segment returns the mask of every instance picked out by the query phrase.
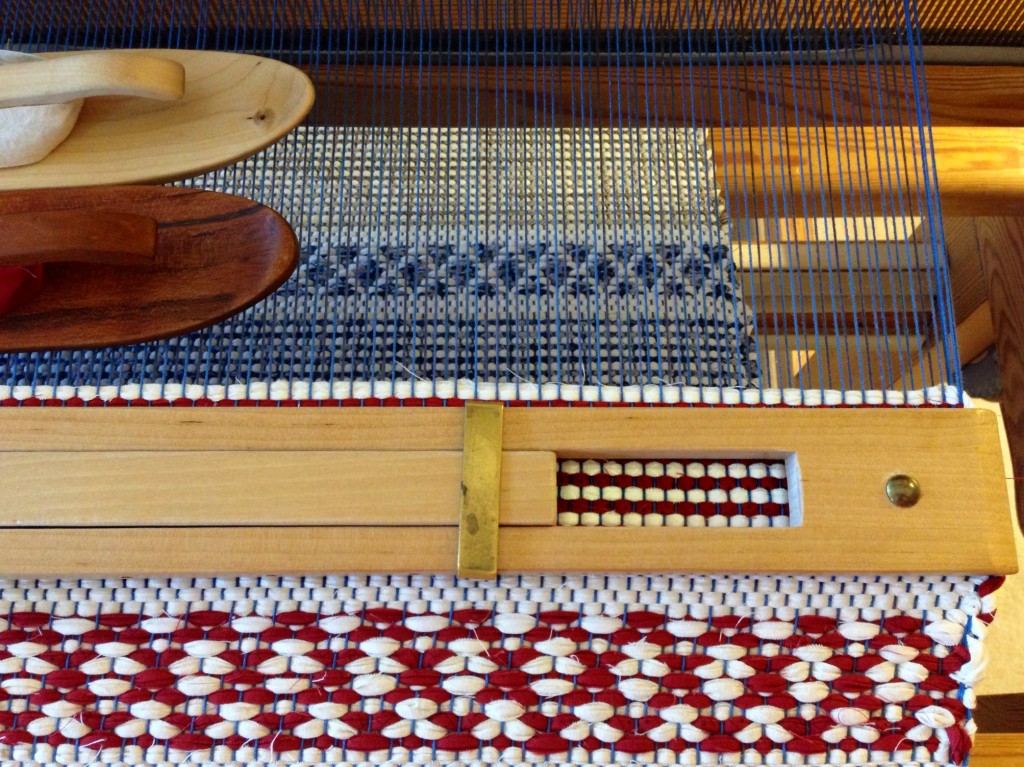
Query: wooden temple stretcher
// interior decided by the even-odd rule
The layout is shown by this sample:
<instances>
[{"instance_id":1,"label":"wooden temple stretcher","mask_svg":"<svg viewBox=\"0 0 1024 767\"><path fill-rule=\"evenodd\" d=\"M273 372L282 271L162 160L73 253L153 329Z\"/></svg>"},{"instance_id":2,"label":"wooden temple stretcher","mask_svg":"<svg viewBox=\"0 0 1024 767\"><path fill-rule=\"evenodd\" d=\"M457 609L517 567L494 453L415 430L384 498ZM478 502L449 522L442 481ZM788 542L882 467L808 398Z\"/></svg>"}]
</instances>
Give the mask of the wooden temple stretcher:
<instances>
[{"instance_id":1,"label":"wooden temple stretcher","mask_svg":"<svg viewBox=\"0 0 1024 767\"><path fill-rule=\"evenodd\" d=\"M639 561L656 570L784 572L842 572L1014 572L1016 567L995 418L985 411L876 412L755 409L506 408L488 403L469 403L463 408L335 408L69 409L23 408L6 415L1 444L6 456L0 487L6 570L32 573L150 571L176 575L220 572L393 571L398 559L406 572L454 571L459 534L488 537L488 559L457 566L472 572L631 571ZM708 456L785 461L790 484L791 527L759 529L578 528L556 526L556 458L682 459ZM468 499L481 495L486 512L476 533L467 529ZM920 497L900 497L893 476L915 479ZM499 419L479 432L473 424Z\"/></svg>"}]
</instances>

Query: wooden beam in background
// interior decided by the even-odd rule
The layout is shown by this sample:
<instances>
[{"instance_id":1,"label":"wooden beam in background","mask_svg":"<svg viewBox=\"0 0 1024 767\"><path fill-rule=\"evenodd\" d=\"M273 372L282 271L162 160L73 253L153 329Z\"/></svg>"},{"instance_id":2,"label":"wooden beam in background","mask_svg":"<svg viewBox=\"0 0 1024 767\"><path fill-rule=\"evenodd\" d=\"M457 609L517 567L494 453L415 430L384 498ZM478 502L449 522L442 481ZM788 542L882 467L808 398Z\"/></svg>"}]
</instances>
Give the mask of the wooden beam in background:
<instances>
[{"instance_id":1,"label":"wooden beam in background","mask_svg":"<svg viewBox=\"0 0 1024 767\"><path fill-rule=\"evenodd\" d=\"M974 718L979 728L987 739L989 733L1018 733L1021 745L1019 753L1024 759L1024 692L1015 694L984 695L978 696L978 704L974 712Z\"/></svg>"},{"instance_id":2,"label":"wooden beam in background","mask_svg":"<svg viewBox=\"0 0 1024 767\"><path fill-rule=\"evenodd\" d=\"M895 156L907 157L909 177L919 185L921 176L912 163L921 164L921 147L917 129L895 129L876 133L873 128L823 129L722 128L712 130L711 140L719 187L723 189L731 212L743 211L747 216L859 216L900 215L902 204L906 214L927 214L921 210L924 189L910 185L906 178L890 179L891 172L879 158ZM931 132L943 213L952 216L1012 215L1021 212L1024 202L1024 128L933 128Z\"/></svg>"},{"instance_id":3,"label":"wooden beam in background","mask_svg":"<svg viewBox=\"0 0 1024 767\"><path fill-rule=\"evenodd\" d=\"M645 125L649 117L659 126L748 126L771 122L782 125L802 125L811 111L820 125L852 123L916 125L909 77L893 64L774 65L767 67L742 64L636 67L549 65L538 71L523 65L466 67L395 65L382 75L380 67L343 63L330 67L306 67L317 88L316 121L331 125L536 127L617 126ZM1019 66L934 65L924 66L931 123L936 126L1012 127L1019 124L1024 83Z\"/></svg>"}]
</instances>

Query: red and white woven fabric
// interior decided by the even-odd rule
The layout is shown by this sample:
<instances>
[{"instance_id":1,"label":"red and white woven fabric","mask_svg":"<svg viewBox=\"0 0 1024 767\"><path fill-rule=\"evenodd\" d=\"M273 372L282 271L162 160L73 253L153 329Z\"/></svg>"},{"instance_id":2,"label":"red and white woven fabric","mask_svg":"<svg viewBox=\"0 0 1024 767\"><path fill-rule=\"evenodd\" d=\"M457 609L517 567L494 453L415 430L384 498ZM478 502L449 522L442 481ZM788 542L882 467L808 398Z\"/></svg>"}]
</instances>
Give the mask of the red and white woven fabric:
<instances>
[{"instance_id":1,"label":"red and white woven fabric","mask_svg":"<svg viewBox=\"0 0 1024 767\"><path fill-rule=\"evenodd\" d=\"M503 576L495 583L415 576L0 582L0 759L25 764L574 764L778 764L945 765L962 761L972 732L973 683L982 667L981 643L998 580L961 577L720 577L635 575L631 576Z\"/></svg>"},{"instance_id":2,"label":"red and white woven fabric","mask_svg":"<svg viewBox=\"0 0 1024 767\"><path fill-rule=\"evenodd\" d=\"M629 460L561 460L558 475L558 522L559 526L655 527L786 527L791 522L786 471L784 463L752 460Z\"/></svg>"}]
</instances>

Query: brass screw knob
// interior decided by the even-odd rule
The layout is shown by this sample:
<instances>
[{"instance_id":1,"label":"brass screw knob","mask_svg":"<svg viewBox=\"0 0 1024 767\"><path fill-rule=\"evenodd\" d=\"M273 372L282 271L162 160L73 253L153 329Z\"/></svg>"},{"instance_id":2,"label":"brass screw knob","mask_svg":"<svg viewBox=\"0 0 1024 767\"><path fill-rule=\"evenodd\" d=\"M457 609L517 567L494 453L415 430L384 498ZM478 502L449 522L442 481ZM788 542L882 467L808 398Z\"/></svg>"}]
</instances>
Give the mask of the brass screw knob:
<instances>
[{"instance_id":1,"label":"brass screw knob","mask_svg":"<svg viewBox=\"0 0 1024 767\"><path fill-rule=\"evenodd\" d=\"M921 496L921 488L917 480L907 475L900 474L892 476L887 480L885 488L887 497L892 504L901 508L910 508L917 504Z\"/></svg>"}]
</instances>

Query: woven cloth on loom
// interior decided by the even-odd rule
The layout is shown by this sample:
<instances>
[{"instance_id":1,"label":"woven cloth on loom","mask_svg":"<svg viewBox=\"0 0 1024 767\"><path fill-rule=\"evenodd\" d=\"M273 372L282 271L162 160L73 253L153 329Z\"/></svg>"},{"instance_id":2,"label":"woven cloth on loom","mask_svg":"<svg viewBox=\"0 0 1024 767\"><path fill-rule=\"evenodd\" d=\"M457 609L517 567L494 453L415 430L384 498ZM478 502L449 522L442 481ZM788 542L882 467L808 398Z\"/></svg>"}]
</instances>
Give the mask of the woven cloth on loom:
<instances>
[{"instance_id":1,"label":"woven cloth on loom","mask_svg":"<svg viewBox=\"0 0 1024 767\"><path fill-rule=\"evenodd\" d=\"M965 578L703 577L640 576L502 577L495 583L408 576L196 580L0 581L0 758L23 764L539 764L780 764L943 765L962 760L971 730L972 684L982 664L980 648L997 580Z\"/></svg>"},{"instance_id":2,"label":"woven cloth on loom","mask_svg":"<svg viewBox=\"0 0 1024 767\"><path fill-rule=\"evenodd\" d=\"M281 290L243 315L180 339L109 350L0 356L0 379L8 396L36 396L42 387L102 389L105 400L137 387L220 398L228 385L245 384L244 399L281 382L333 387L334 382L461 381L620 387L631 385L750 387L758 383L751 314L741 295L703 131L687 129L466 129L304 128L250 161L195 181L195 185L250 197L280 210L298 231L304 257L297 273Z\"/></svg>"}]
</instances>

